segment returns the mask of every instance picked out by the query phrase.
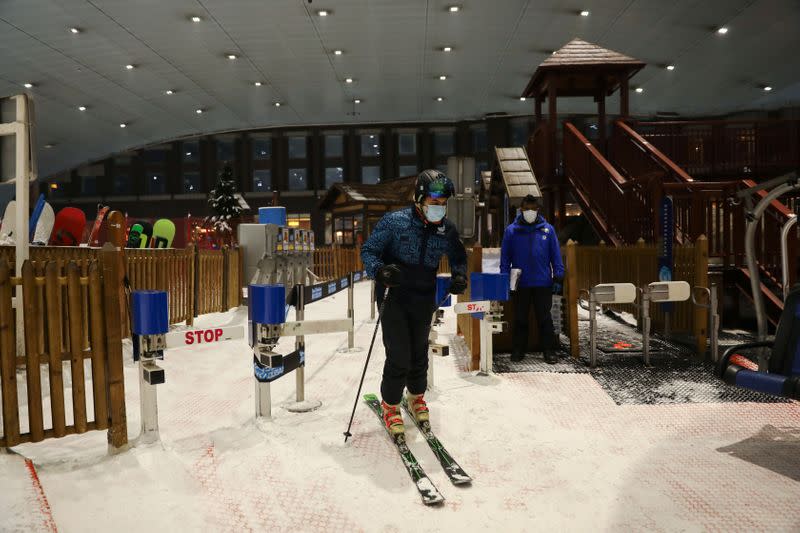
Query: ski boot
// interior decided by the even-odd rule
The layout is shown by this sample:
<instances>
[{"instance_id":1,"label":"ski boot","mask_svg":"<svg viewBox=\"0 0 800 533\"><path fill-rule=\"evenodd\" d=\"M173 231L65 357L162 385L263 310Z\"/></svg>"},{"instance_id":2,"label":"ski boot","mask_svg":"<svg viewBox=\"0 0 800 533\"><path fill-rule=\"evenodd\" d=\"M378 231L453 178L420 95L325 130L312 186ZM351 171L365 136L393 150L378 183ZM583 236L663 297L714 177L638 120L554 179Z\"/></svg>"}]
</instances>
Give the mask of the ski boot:
<instances>
[{"instance_id":1,"label":"ski boot","mask_svg":"<svg viewBox=\"0 0 800 533\"><path fill-rule=\"evenodd\" d=\"M429 424L429 410L422 394L416 395L408 392L406 398L408 405L409 411L419 424Z\"/></svg>"},{"instance_id":2,"label":"ski boot","mask_svg":"<svg viewBox=\"0 0 800 533\"><path fill-rule=\"evenodd\" d=\"M399 409L399 405L390 405L383 401L381 402L382 412L382 417L386 427L389 432L393 437L404 434L404 424Z\"/></svg>"},{"instance_id":3,"label":"ski boot","mask_svg":"<svg viewBox=\"0 0 800 533\"><path fill-rule=\"evenodd\" d=\"M545 350L544 355L544 359L546 363L551 364L555 364L558 362L558 358L554 350Z\"/></svg>"}]
</instances>

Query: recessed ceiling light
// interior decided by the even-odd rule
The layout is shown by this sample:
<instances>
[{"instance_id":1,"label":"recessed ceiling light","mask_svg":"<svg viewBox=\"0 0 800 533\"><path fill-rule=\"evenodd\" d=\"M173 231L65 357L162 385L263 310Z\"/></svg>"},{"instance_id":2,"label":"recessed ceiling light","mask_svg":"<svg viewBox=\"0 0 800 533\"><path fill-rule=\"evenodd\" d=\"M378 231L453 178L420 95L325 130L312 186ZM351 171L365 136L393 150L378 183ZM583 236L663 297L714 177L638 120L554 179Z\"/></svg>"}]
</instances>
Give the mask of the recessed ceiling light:
<instances>
[{"instance_id":1,"label":"recessed ceiling light","mask_svg":"<svg viewBox=\"0 0 800 533\"><path fill-rule=\"evenodd\" d=\"M335 55L339 56L343 54L343 51L341 49L337 49L333 51L334 55Z\"/></svg>"},{"instance_id":2,"label":"recessed ceiling light","mask_svg":"<svg viewBox=\"0 0 800 533\"><path fill-rule=\"evenodd\" d=\"M553 50L551 53L551 55L555 55L557 54L557 50Z\"/></svg>"},{"instance_id":3,"label":"recessed ceiling light","mask_svg":"<svg viewBox=\"0 0 800 533\"><path fill-rule=\"evenodd\" d=\"M436 98L436 101L440 102L443 101L444 98L440 96Z\"/></svg>"},{"instance_id":4,"label":"recessed ceiling light","mask_svg":"<svg viewBox=\"0 0 800 533\"><path fill-rule=\"evenodd\" d=\"M203 109L199 108L195 110L197 114L201 114L203 113Z\"/></svg>"},{"instance_id":5,"label":"recessed ceiling light","mask_svg":"<svg viewBox=\"0 0 800 533\"><path fill-rule=\"evenodd\" d=\"M587 10L584 10L580 11L580 16L584 17L588 17L590 14L591 13Z\"/></svg>"},{"instance_id":6,"label":"recessed ceiling light","mask_svg":"<svg viewBox=\"0 0 800 533\"><path fill-rule=\"evenodd\" d=\"M460 7L459 5L451 5L449 6L448 7L448 11L452 13L454 13L459 12L461 8Z\"/></svg>"},{"instance_id":7,"label":"recessed ceiling light","mask_svg":"<svg viewBox=\"0 0 800 533\"><path fill-rule=\"evenodd\" d=\"M202 21L201 17L195 15L195 16L190 17L190 20L195 23L198 23Z\"/></svg>"},{"instance_id":8,"label":"recessed ceiling light","mask_svg":"<svg viewBox=\"0 0 800 533\"><path fill-rule=\"evenodd\" d=\"M349 83L353 83L354 79L349 77L345 79L345 82L349 84Z\"/></svg>"},{"instance_id":9,"label":"recessed ceiling light","mask_svg":"<svg viewBox=\"0 0 800 533\"><path fill-rule=\"evenodd\" d=\"M666 69L671 71L675 69L675 66L671 64L666 66Z\"/></svg>"},{"instance_id":10,"label":"recessed ceiling light","mask_svg":"<svg viewBox=\"0 0 800 533\"><path fill-rule=\"evenodd\" d=\"M446 75L440 75L439 78L439 80L444 81L448 78L447 77Z\"/></svg>"},{"instance_id":11,"label":"recessed ceiling light","mask_svg":"<svg viewBox=\"0 0 800 533\"><path fill-rule=\"evenodd\" d=\"M33 84L28 82L27 82L22 85L26 88L29 89L33 87Z\"/></svg>"},{"instance_id":12,"label":"recessed ceiling light","mask_svg":"<svg viewBox=\"0 0 800 533\"><path fill-rule=\"evenodd\" d=\"M124 67L128 70L131 70L135 68L133 64L128 64Z\"/></svg>"},{"instance_id":13,"label":"recessed ceiling light","mask_svg":"<svg viewBox=\"0 0 800 533\"><path fill-rule=\"evenodd\" d=\"M763 90L768 92L772 90L772 87L770 86L765 86L764 85Z\"/></svg>"},{"instance_id":14,"label":"recessed ceiling light","mask_svg":"<svg viewBox=\"0 0 800 533\"><path fill-rule=\"evenodd\" d=\"M645 90L641 87L638 87L634 90L638 93L641 93Z\"/></svg>"},{"instance_id":15,"label":"recessed ceiling light","mask_svg":"<svg viewBox=\"0 0 800 533\"><path fill-rule=\"evenodd\" d=\"M321 17L325 17L329 15L331 11L323 9L317 11L317 15Z\"/></svg>"},{"instance_id":16,"label":"recessed ceiling light","mask_svg":"<svg viewBox=\"0 0 800 533\"><path fill-rule=\"evenodd\" d=\"M519 97L519 100L523 102L526 101L526 97Z\"/></svg>"},{"instance_id":17,"label":"recessed ceiling light","mask_svg":"<svg viewBox=\"0 0 800 533\"><path fill-rule=\"evenodd\" d=\"M281 107L282 103L281 105L281 102L275 102L274 105L276 107Z\"/></svg>"},{"instance_id":18,"label":"recessed ceiling light","mask_svg":"<svg viewBox=\"0 0 800 533\"><path fill-rule=\"evenodd\" d=\"M359 104L363 101L360 99L355 99L353 100L354 104Z\"/></svg>"},{"instance_id":19,"label":"recessed ceiling light","mask_svg":"<svg viewBox=\"0 0 800 533\"><path fill-rule=\"evenodd\" d=\"M82 111L86 111L87 108L86 107L81 105L81 106L78 107L79 111L84 112Z\"/></svg>"},{"instance_id":20,"label":"recessed ceiling light","mask_svg":"<svg viewBox=\"0 0 800 533\"><path fill-rule=\"evenodd\" d=\"M450 52L452 51L452 47L450 46L444 46L442 49L443 52Z\"/></svg>"},{"instance_id":21,"label":"recessed ceiling light","mask_svg":"<svg viewBox=\"0 0 800 533\"><path fill-rule=\"evenodd\" d=\"M127 126L127 124L125 123L120 123L120 128L126 128Z\"/></svg>"},{"instance_id":22,"label":"recessed ceiling light","mask_svg":"<svg viewBox=\"0 0 800 533\"><path fill-rule=\"evenodd\" d=\"M173 90L169 89L171 90L166 90L165 93L166 95L170 95L174 94L174 90Z\"/></svg>"},{"instance_id":23,"label":"recessed ceiling light","mask_svg":"<svg viewBox=\"0 0 800 533\"><path fill-rule=\"evenodd\" d=\"M72 27L68 30L73 34L78 34L80 33L80 29L76 27Z\"/></svg>"},{"instance_id":24,"label":"recessed ceiling light","mask_svg":"<svg viewBox=\"0 0 800 533\"><path fill-rule=\"evenodd\" d=\"M728 32L728 28L723 26L717 29L717 33L723 35L727 33Z\"/></svg>"},{"instance_id":25,"label":"recessed ceiling light","mask_svg":"<svg viewBox=\"0 0 800 533\"><path fill-rule=\"evenodd\" d=\"M228 54L227 57L229 60L233 60L237 59L237 55L233 54Z\"/></svg>"},{"instance_id":26,"label":"recessed ceiling light","mask_svg":"<svg viewBox=\"0 0 800 533\"><path fill-rule=\"evenodd\" d=\"M262 82L258 81L256 81L255 83L254 81L254 86L258 87L262 86Z\"/></svg>"},{"instance_id":27,"label":"recessed ceiling light","mask_svg":"<svg viewBox=\"0 0 800 533\"><path fill-rule=\"evenodd\" d=\"M48 143L47 145L46 143L44 147L47 149L50 149L54 147L54 144L52 144Z\"/></svg>"}]
</instances>

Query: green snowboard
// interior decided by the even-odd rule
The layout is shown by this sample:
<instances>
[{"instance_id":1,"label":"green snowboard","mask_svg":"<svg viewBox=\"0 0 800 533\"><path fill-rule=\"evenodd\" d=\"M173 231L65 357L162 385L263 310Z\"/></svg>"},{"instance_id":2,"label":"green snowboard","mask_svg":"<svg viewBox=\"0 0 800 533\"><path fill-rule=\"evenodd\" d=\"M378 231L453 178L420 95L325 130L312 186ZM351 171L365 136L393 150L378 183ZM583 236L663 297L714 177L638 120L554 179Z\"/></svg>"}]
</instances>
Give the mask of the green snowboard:
<instances>
[{"instance_id":1,"label":"green snowboard","mask_svg":"<svg viewBox=\"0 0 800 533\"><path fill-rule=\"evenodd\" d=\"M153 248L170 248L172 245L176 230L174 223L168 219L160 219L153 225L153 232L152 236Z\"/></svg>"}]
</instances>

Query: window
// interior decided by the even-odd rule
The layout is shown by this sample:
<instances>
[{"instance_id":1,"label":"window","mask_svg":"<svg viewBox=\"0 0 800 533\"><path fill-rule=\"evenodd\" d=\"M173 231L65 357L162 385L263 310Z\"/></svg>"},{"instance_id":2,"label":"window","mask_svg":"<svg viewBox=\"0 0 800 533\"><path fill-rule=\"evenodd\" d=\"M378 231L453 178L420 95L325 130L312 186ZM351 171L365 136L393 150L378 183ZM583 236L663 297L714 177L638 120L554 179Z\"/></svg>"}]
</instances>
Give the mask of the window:
<instances>
[{"instance_id":1,"label":"window","mask_svg":"<svg viewBox=\"0 0 800 533\"><path fill-rule=\"evenodd\" d=\"M183 177L183 189L182 189L184 193L197 193L202 192L202 187L200 173L198 172L184 172Z\"/></svg>"},{"instance_id":2,"label":"window","mask_svg":"<svg viewBox=\"0 0 800 533\"><path fill-rule=\"evenodd\" d=\"M306 151L307 147L306 142L306 136L289 136L288 139L288 155L289 159L306 159Z\"/></svg>"},{"instance_id":3,"label":"window","mask_svg":"<svg viewBox=\"0 0 800 533\"><path fill-rule=\"evenodd\" d=\"M436 156L448 156L453 154L455 150L454 143L454 135L452 131L445 132L434 132L434 150Z\"/></svg>"},{"instance_id":4,"label":"window","mask_svg":"<svg viewBox=\"0 0 800 533\"><path fill-rule=\"evenodd\" d=\"M199 162L199 142L195 141L190 141L188 142L184 142L182 148L182 159L184 163L195 163Z\"/></svg>"},{"instance_id":5,"label":"window","mask_svg":"<svg viewBox=\"0 0 800 533\"><path fill-rule=\"evenodd\" d=\"M489 170L489 163L485 161L477 161L475 168L475 183L479 185L481 177L481 172L484 171Z\"/></svg>"},{"instance_id":6,"label":"window","mask_svg":"<svg viewBox=\"0 0 800 533\"><path fill-rule=\"evenodd\" d=\"M415 176L418 174L417 165L400 165L399 170L399 177L404 177Z\"/></svg>"},{"instance_id":7,"label":"window","mask_svg":"<svg viewBox=\"0 0 800 533\"><path fill-rule=\"evenodd\" d=\"M271 158L272 152L272 145L271 138L265 138L252 138L252 154L253 160L266 160Z\"/></svg>"},{"instance_id":8,"label":"window","mask_svg":"<svg viewBox=\"0 0 800 533\"><path fill-rule=\"evenodd\" d=\"M48 198L64 198L68 197L69 183L63 182L52 181L48 183Z\"/></svg>"},{"instance_id":9,"label":"window","mask_svg":"<svg viewBox=\"0 0 800 533\"><path fill-rule=\"evenodd\" d=\"M160 164L166 162L168 150L161 148L155 148L153 149L148 149L144 151L144 160L145 164Z\"/></svg>"},{"instance_id":10,"label":"window","mask_svg":"<svg viewBox=\"0 0 800 533\"><path fill-rule=\"evenodd\" d=\"M380 137L377 133L361 134L361 157L377 157L381 155L380 144Z\"/></svg>"},{"instance_id":11,"label":"window","mask_svg":"<svg viewBox=\"0 0 800 533\"><path fill-rule=\"evenodd\" d=\"M511 121L511 146L526 146L528 138L528 119L519 119Z\"/></svg>"},{"instance_id":12,"label":"window","mask_svg":"<svg viewBox=\"0 0 800 533\"><path fill-rule=\"evenodd\" d=\"M336 134L338 135L325 135L325 158L341 158L343 155L343 135Z\"/></svg>"},{"instance_id":13,"label":"window","mask_svg":"<svg viewBox=\"0 0 800 533\"><path fill-rule=\"evenodd\" d=\"M303 168L293 168L289 170L289 180L288 185L290 191L308 190L307 175L307 169Z\"/></svg>"},{"instance_id":14,"label":"window","mask_svg":"<svg viewBox=\"0 0 800 533\"><path fill-rule=\"evenodd\" d=\"M146 184L147 194L166 194L166 178L163 173L157 172L149 172L146 176Z\"/></svg>"},{"instance_id":15,"label":"window","mask_svg":"<svg viewBox=\"0 0 800 533\"><path fill-rule=\"evenodd\" d=\"M253 188L252 186L254 192L266 192L271 190L271 170L261 169L263 170L255 170L253 173Z\"/></svg>"},{"instance_id":16,"label":"window","mask_svg":"<svg viewBox=\"0 0 800 533\"><path fill-rule=\"evenodd\" d=\"M81 179L81 194L86 195L93 195L97 194L97 176L82 176Z\"/></svg>"},{"instance_id":17,"label":"window","mask_svg":"<svg viewBox=\"0 0 800 533\"><path fill-rule=\"evenodd\" d=\"M356 239L360 240L361 233L363 229L363 216L359 214L354 216L347 216L336 218L334 222L335 236L335 244L353 245Z\"/></svg>"},{"instance_id":18,"label":"window","mask_svg":"<svg viewBox=\"0 0 800 533\"><path fill-rule=\"evenodd\" d=\"M363 166L362 169L362 183L369 184L376 184L380 182L380 166Z\"/></svg>"},{"instance_id":19,"label":"window","mask_svg":"<svg viewBox=\"0 0 800 533\"><path fill-rule=\"evenodd\" d=\"M302 213L298 214L287 214L287 226L292 227L306 229L311 230L311 215L308 213Z\"/></svg>"},{"instance_id":20,"label":"window","mask_svg":"<svg viewBox=\"0 0 800 533\"><path fill-rule=\"evenodd\" d=\"M343 168L341 167L327 167L325 170L325 188L328 189L335 183L344 181Z\"/></svg>"},{"instance_id":21,"label":"window","mask_svg":"<svg viewBox=\"0 0 800 533\"><path fill-rule=\"evenodd\" d=\"M233 140L216 139L216 155L218 164L229 164L234 162L234 144Z\"/></svg>"},{"instance_id":22,"label":"window","mask_svg":"<svg viewBox=\"0 0 800 533\"><path fill-rule=\"evenodd\" d=\"M488 151L488 141L487 130L486 126L476 126L471 129L472 135L473 153L483 153Z\"/></svg>"},{"instance_id":23,"label":"window","mask_svg":"<svg viewBox=\"0 0 800 533\"><path fill-rule=\"evenodd\" d=\"M412 133L402 133L398 135L398 151L399 155L416 155L416 134Z\"/></svg>"},{"instance_id":24,"label":"window","mask_svg":"<svg viewBox=\"0 0 800 533\"><path fill-rule=\"evenodd\" d=\"M112 194L120 195L131 194L133 191L133 184L131 179L129 175L125 174L116 174L112 180Z\"/></svg>"}]
</instances>

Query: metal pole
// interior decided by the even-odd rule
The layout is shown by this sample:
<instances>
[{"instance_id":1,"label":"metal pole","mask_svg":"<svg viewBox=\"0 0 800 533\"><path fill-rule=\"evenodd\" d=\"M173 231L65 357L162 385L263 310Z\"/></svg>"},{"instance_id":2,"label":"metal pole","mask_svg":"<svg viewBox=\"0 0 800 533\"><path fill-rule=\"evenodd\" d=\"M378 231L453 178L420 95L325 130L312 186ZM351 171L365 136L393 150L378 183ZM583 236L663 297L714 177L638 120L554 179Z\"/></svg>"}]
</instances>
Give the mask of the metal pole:
<instances>
[{"instance_id":1,"label":"metal pole","mask_svg":"<svg viewBox=\"0 0 800 533\"><path fill-rule=\"evenodd\" d=\"M28 226L30 161L29 142L29 120L27 95L15 96L16 102L15 118L16 128L15 142L16 150L15 182L16 208L14 215L15 219L15 269L17 277L21 277L23 262L29 258L29 230ZM24 312L22 286L21 284L16 287L16 309L17 351L19 355L24 348L24 329L23 324Z\"/></svg>"},{"instance_id":2,"label":"metal pole","mask_svg":"<svg viewBox=\"0 0 800 533\"><path fill-rule=\"evenodd\" d=\"M485 313L484 316L479 322L480 348L480 375L488 375L490 371L489 362L489 357L488 353L490 349L489 343L490 334L488 330L488 326Z\"/></svg>"},{"instance_id":3,"label":"metal pole","mask_svg":"<svg viewBox=\"0 0 800 533\"><path fill-rule=\"evenodd\" d=\"M141 432L137 443L145 444L149 444L159 440L158 414L157 403L157 395L156 386L146 382L144 375L144 368L145 364L151 364L153 360L141 353L138 364L139 378L141 421Z\"/></svg>"},{"instance_id":4,"label":"metal pole","mask_svg":"<svg viewBox=\"0 0 800 533\"><path fill-rule=\"evenodd\" d=\"M717 294L717 287L713 284L710 289L710 307L709 322L711 357L713 362L717 362L719 355L718 336L719 338L719 322Z\"/></svg>"},{"instance_id":5,"label":"metal pole","mask_svg":"<svg viewBox=\"0 0 800 533\"><path fill-rule=\"evenodd\" d=\"M650 291L648 287L642 291L642 302L641 306L642 318L642 328L643 350L644 363L646 367L650 367L650 339L651 321L649 309L650 303Z\"/></svg>"},{"instance_id":6,"label":"metal pole","mask_svg":"<svg viewBox=\"0 0 800 533\"><path fill-rule=\"evenodd\" d=\"M590 293L589 301L590 325L590 367L596 367L596 301L593 289Z\"/></svg>"},{"instance_id":7,"label":"metal pole","mask_svg":"<svg viewBox=\"0 0 800 533\"><path fill-rule=\"evenodd\" d=\"M256 418L262 417L271 419L271 384L268 382L259 382L256 378L255 383L255 404Z\"/></svg>"},{"instance_id":8,"label":"metal pole","mask_svg":"<svg viewBox=\"0 0 800 533\"><path fill-rule=\"evenodd\" d=\"M428 361L427 384L426 390L432 390L434 381L434 358L430 354L430 344L431 336L430 331L437 335L436 331L434 329L438 312L438 309L434 310L429 331L428 342L429 347L428 352ZM438 338L433 339L438 342Z\"/></svg>"},{"instance_id":9,"label":"metal pole","mask_svg":"<svg viewBox=\"0 0 800 533\"><path fill-rule=\"evenodd\" d=\"M375 282L373 279L371 282L371 289L370 312L370 319L373 320L375 319L376 300L375 287Z\"/></svg>"},{"instance_id":10,"label":"metal pole","mask_svg":"<svg viewBox=\"0 0 800 533\"><path fill-rule=\"evenodd\" d=\"M781 230L781 250L782 272L782 287L784 299L789 290L789 275L788 252L788 236L791 229L797 222L797 214L791 214L789 219L783 226Z\"/></svg>"},{"instance_id":11,"label":"metal pole","mask_svg":"<svg viewBox=\"0 0 800 533\"><path fill-rule=\"evenodd\" d=\"M296 378L296 400L298 403L304 401L304 363L295 370ZM296 306L296 310L295 317L298 322L304 320L304 286L300 283L297 287L298 300ZM304 350L304 336L296 336L296 350Z\"/></svg>"},{"instance_id":12,"label":"metal pole","mask_svg":"<svg viewBox=\"0 0 800 533\"><path fill-rule=\"evenodd\" d=\"M354 347L354 294L353 279L354 277L352 271L348 275L348 288L347 292L348 300L348 317L350 320L350 328L348 332L348 349L352 350Z\"/></svg>"}]
</instances>

